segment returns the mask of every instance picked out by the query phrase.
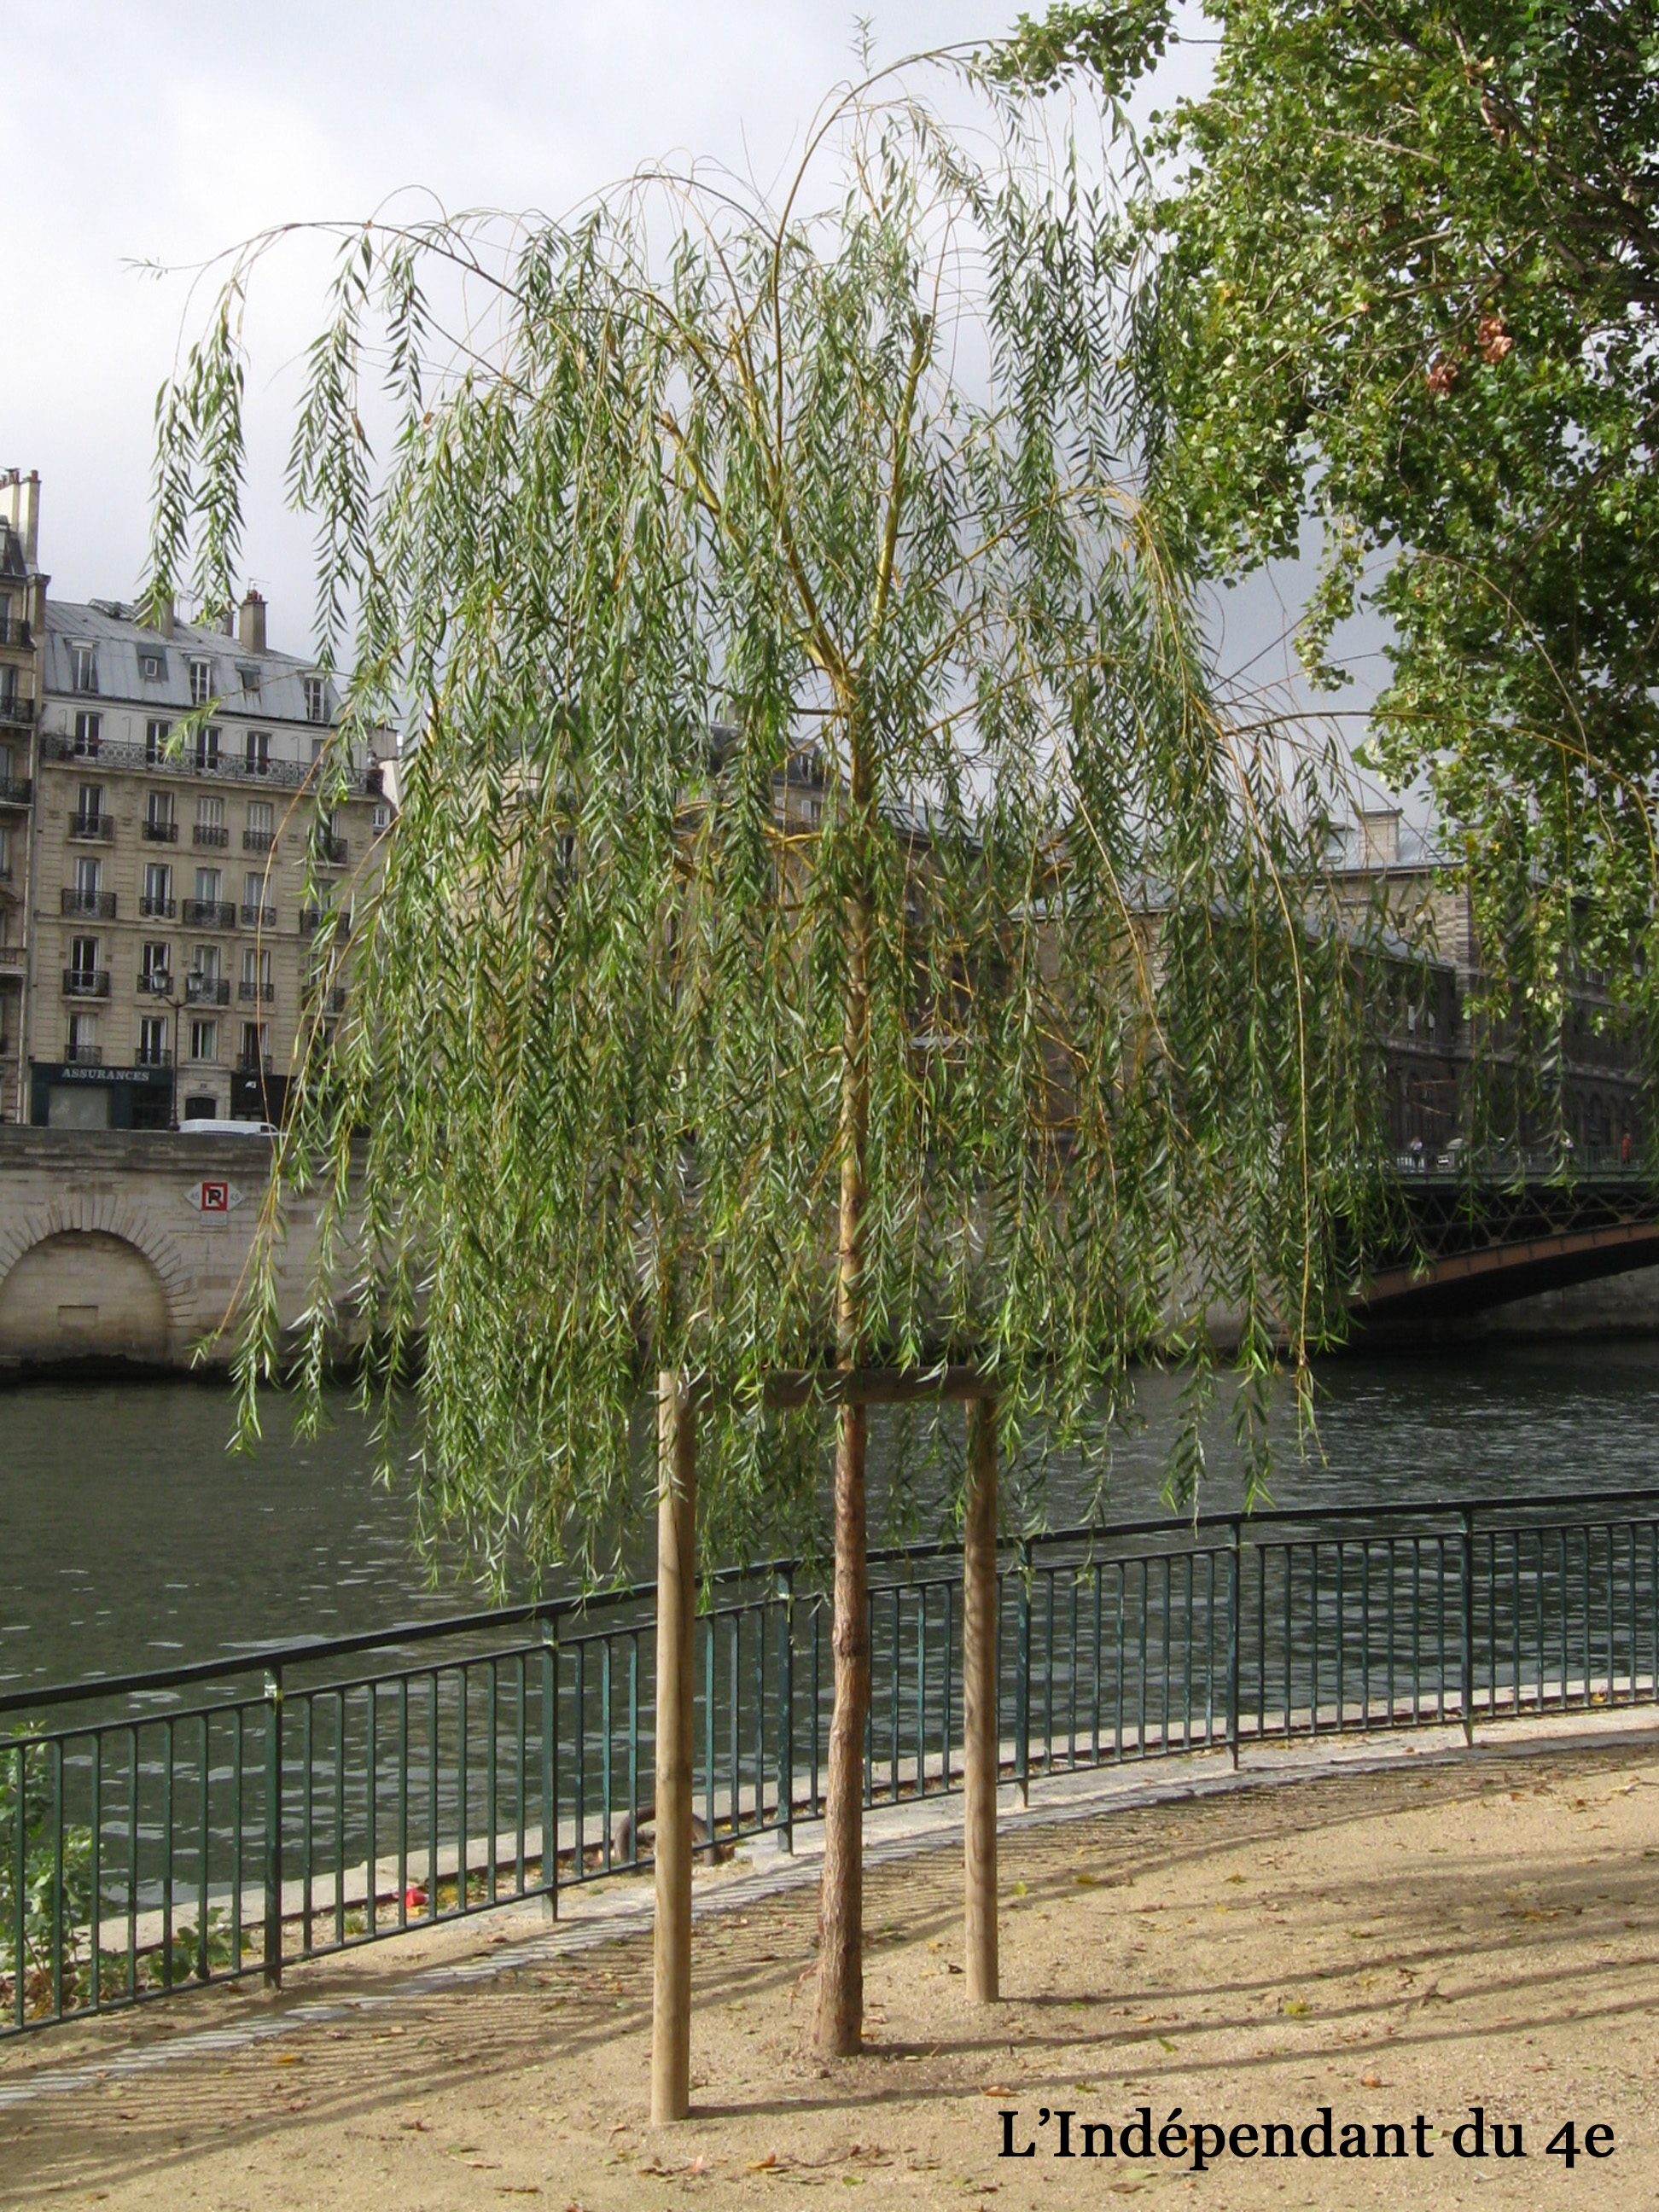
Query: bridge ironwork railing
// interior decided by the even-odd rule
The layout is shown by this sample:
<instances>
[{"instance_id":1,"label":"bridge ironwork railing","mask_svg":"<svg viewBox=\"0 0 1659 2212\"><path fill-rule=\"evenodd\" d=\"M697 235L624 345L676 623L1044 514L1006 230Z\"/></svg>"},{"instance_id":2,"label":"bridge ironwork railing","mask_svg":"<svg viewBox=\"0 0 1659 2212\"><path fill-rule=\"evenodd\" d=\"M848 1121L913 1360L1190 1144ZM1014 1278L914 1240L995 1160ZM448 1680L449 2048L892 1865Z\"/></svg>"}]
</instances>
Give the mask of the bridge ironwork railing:
<instances>
[{"instance_id":1,"label":"bridge ironwork railing","mask_svg":"<svg viewBox=\"0 0 1659 2212\"><path fill-rule=\"evenodd\" d=\"M0 1698L0 2035L137 2003L369 1942L507 1903L650 1867L654 1633L649 1588L587 1601L558 1601ZM1655 1703L1659 1676L1659 1490L1576 1498L1271 1512L1066 1530L1011 1546L1001 1565L999 1664L1002 1778L1016 1787L1105 1765L1316 1737ZM795 1562L714 1577L696 1627L696 1844L708 1854L766 1833L789 1849L795 1824L821 1816L832 1683L827 1593ZM864 1762L868 1804L918 1800L960 1787L963 1741L960 1553L931 1545L872 1554L872 1698Z\"/></svg>"}]
</instances>

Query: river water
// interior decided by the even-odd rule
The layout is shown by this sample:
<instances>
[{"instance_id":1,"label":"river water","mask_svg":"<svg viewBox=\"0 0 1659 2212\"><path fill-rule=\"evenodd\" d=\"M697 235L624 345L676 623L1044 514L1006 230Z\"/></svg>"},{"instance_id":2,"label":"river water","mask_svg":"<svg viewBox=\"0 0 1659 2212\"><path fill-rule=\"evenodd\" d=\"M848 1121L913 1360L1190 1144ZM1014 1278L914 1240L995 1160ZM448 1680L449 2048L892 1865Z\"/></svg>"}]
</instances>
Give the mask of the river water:
<instances>
[{"instance_id":1,"label":"river water","mask_svg":"<svg viewBox=\"0 0 1659 2212\"><path fill-rule=\"evenodd\" d=\"M40 1383L0 1390L0 1689L13 1690L233 1653L285 1638L349 1633L477 1606L485 1596L449 1563L434 1587L416 1550L410 1500L373 1484L364 1430L343 1402L319 1441L295 1442L281 1406L270 1407L265 1443L247 1455L227 1453L232 1402L224 1388L204 1382ZM1333 1359L1321 1369L1319 1451L1299 1458L1286 1421L1273 1480L1273 1502L1285 1506L1516 1496L1659 1485L1659 1340L1482 1347L1439 1358ZM1152 1376L1141 1389L1143 1425L1116 1443L1109 1500L1113 1519L1158 1514L1178 1385ZM1206 1507L1229 1509L1239 1499L1239 1470L1222 1417L1208 1429ZM1079 1471L1061 1462L1051 1468L1042 1502L1050 1526L1073 1521L1081 1507Z\"/></svg>"}]
</instances>

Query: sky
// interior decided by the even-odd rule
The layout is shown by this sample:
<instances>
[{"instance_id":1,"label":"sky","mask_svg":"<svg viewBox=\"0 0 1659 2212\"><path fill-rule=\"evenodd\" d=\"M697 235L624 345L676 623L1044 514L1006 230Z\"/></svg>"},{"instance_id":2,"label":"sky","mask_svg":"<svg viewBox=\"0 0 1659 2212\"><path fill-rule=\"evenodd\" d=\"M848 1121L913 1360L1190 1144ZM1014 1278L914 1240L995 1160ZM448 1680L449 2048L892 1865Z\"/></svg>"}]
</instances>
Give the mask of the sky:
<instances>
[{"instance_id":1,"label":"sky","mask_svg":"<svg viewBox=\"0 0 1659 2212\"><path fill-rule=\"evenodd\" d=\"M769 187L789 161L823 96L853 70L854 11L841 0L469 0L464 8L428 0L291 0L257 9L240 0L52 0L48 7L11 11L5 33L9 329L0 351L0 463L42 475L41 557L58 599L132 596L144 562L155 398L184 331L198 331L204 295L191 278L212 257L273 223L362 216L398 191L424 186L451 211L483 205L560 213L643 161L684 151L717 160ZM309 529L283 501L282 465L302 348L316 325L326 263L303 245L264 264L250 313L249 463L244 579L266 594L272 647L305 653L312 642ZM866 0L878 61L1006 29L1020 0ZM1303 579L1293 569L1225 596L1216 617L1227 660L1276 678L1286 665L1283 636ZM1195 41L1165 65L1155 97L1199 88L1208 64Z\"/></svg>"}]
</instances>

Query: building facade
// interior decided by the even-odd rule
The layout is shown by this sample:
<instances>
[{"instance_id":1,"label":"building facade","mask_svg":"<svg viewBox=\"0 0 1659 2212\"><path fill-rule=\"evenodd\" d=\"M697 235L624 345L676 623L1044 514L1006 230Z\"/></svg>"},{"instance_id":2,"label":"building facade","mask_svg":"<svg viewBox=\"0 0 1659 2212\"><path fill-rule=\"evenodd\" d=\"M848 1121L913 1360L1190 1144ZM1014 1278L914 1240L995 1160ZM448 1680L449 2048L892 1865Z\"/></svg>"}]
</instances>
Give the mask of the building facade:
<instances>
[{"instance_id":1,"label":"building facade","mask_svg":"<svg viewBox=\"0 0 1659 2212\"><path fill-rule=\"evenodd\" d=\"M23 1118L26 1097L26 1027L39 651L47 580L38 568L39 479L12 469L0 475L0 1123Z\"/></svg>"},{"instance_id":2,"label":"building facade","mask_svg":"<svg viewBox=\"0 0 1659 2212\"><path fill-rule=\"evenodd\" d=\"M27 1075L21 1120L58 1128L165 1128L191 1119L281 1120L298 1041L319 1023L325 1032L346 1006L353 904L377 872L393 814L386 761L354 760L344 803L321 815L316 773L337 708L332 680L305 659L268 648L265 603L250 590L233 632L170 620L149 629L117 602L44 603L36 644L39 685L31 811L33 857L27 931Z\"/></svg>"}]
</instances>

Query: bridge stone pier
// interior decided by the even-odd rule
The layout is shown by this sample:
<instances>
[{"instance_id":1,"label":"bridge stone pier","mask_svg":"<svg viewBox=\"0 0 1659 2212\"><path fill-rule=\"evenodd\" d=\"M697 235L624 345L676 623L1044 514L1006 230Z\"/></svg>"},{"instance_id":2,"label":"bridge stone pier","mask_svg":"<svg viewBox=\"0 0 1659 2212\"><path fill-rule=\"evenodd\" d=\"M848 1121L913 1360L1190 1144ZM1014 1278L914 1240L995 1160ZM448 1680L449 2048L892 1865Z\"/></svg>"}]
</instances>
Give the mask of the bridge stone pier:
<instances>
[{"instance_id":1,"label":"bridge stone pier","mask_svg":"<svg viewBox=\"0 0 1659 2212\"><path fill-rule=\"evenodd\" d=\"M223 1325L237 1313L270 1162L270 1139L257 1135L70 1132L0 1127L0 1374L82 1362L117 1362L157 1367L189 1368L205 1340L208 1364L228 1365L234 1344ZM314 1200L292 1203L279 1278L279 1307L285 1325L296 1322L305 1305L316 1214Z\"/></svg>"}]
</instances>

